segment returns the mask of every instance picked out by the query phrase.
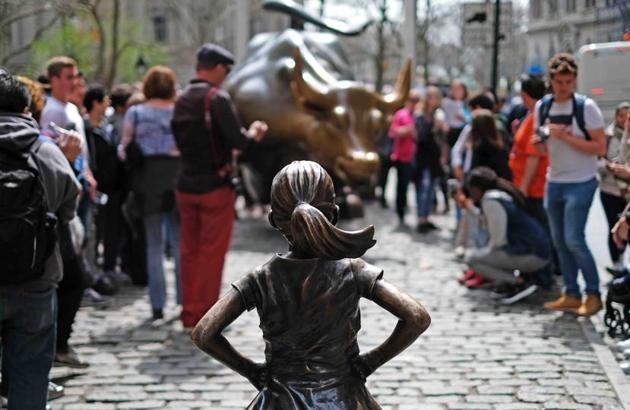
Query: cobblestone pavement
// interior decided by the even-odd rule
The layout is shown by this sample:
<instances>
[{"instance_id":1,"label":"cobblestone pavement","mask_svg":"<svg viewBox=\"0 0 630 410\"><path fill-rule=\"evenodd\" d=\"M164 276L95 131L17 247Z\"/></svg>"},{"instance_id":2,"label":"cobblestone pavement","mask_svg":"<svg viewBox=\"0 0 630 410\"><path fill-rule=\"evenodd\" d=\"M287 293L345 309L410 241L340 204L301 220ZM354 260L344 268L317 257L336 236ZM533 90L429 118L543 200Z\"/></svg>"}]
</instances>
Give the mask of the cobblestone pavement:
<instances>
[{"instance_id":1,"label":"cobblestone pavement","mask_svg":"<svg viewBox=\"0 0 630 410\"><path fill-rule=\"evenodd\" d=\"M413 346L369 378L368 387L382 407L389 410L434 409L622 409L621 405L575 316L542 311L540 301L552 295L541 295L533 300L513 306L501 306L484 291L469 291L458 285L455 279L463 267L452 258L451 231L447 229L425 236L395 228L393 212L369 205L366 218L351 225L375 224L378 244L366 254L365 259L385 269L385 278L423 302L433 317L432 326ZM150 311L145 290L126 286L107 309L84 306L79 313L71 343L91 365L87 371L75 372L62 368L54 368L55 377L65 377L66 396L52 402L54 410L209 409L244 409L257 392L245 380L195 349L176 320L177 308L172 305L167 311L167 322L157 327L149 323ZM253 267L266 261L272 253L286 249L283 239L262 220L237 221L224 279L225 287ZM363 324L359 339L362 350L371 348L386 338L395 325L396 319L370 302L362 302ZM227 336L239 350L261 361L263 345L256 315L254 311L245 314L227 330ZM435 217L440 226L451 226L451 217Z\"/></svg>"}]
</instances>

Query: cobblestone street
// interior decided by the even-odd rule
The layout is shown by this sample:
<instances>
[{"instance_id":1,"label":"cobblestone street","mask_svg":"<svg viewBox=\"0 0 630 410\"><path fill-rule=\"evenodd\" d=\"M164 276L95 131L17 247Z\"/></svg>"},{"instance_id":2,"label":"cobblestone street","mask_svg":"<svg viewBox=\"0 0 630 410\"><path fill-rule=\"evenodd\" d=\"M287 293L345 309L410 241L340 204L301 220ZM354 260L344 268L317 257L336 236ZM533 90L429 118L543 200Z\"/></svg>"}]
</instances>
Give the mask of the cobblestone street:
<instances>
[{"instance_id":1,"label":"cobblestone street","mask_svg":"<svg viewBox=\"0 0 630 410\"><path fill-rule=\"evenodd\" d=\"M574 316L542 311L539 303L551 295L539 295L515 306L502 306L485 291L468 291L455 281L463 266L452 258L451 229L424 236L395 228L393 212L369 205L365 220L353 222L352 228L374 223L378 244L366 254L365 259L385 269L385 278L421 301L432 315L432 325L425 335L400 356L369 377L368 387L383 408L392 410L433 409L622 409L622 405L583 329ZM71 344L92 366L78 373L62 368L54 368L54 376L65 378L66 395L52 403L54 410L209 409L244 409L257 392L246 380L207 357L194 347L176 319L177 309L171 301L166 323L158 327L151 326L148 298L144 289L126 287L105 310L87 306L80 310ZM287 249L283 238L268 226L265 220L243 219L237 222L224 276L224 289L248 270L268 260L273 252ZM386 338L396 324L396 319L373 304L366 302L362 304L363 326L359 339L362 350L370 349ZM245 314L227 330L227 336L240 351L262 361L263 345L256 311ZM438 226L452 226L452 217L435 217Z\"/></svg>"}]
</instances>

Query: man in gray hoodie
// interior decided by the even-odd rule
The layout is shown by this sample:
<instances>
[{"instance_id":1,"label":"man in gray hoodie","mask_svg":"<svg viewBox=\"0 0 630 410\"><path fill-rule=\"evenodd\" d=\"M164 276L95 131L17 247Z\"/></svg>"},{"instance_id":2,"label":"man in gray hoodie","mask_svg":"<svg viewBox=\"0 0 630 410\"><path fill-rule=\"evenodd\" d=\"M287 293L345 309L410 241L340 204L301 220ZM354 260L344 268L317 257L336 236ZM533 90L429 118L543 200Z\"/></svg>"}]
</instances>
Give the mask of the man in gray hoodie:
<instances>
[{"instance_id":1,"label":"man in gray hoodie","mask_svg":"<svg viewBox=\"0 0 630 410\"><path fill-rule=\"evenodd\" d=\"M56 293L55 289L62 276L62 267L59 245L55 244L54 250L45 263L43 274L36 279L14 285L0 285L0 349L3 377L3 388L8 396L8 409L41 410L46 407L48 376L53 360L55 347ZM30 96L26 88L6 71L0 69L0 159L12 156L27 156L31 150L43 184L48 211L55 214L59 224L66 224L75 216L77 196L80 188L68 161L56 144L50 142L34 143L41 138L38 125L28 112ZM11 246L9 241L1 246ZM0 277L4 273L0 266Z\"/></svg>"}]
</instances>

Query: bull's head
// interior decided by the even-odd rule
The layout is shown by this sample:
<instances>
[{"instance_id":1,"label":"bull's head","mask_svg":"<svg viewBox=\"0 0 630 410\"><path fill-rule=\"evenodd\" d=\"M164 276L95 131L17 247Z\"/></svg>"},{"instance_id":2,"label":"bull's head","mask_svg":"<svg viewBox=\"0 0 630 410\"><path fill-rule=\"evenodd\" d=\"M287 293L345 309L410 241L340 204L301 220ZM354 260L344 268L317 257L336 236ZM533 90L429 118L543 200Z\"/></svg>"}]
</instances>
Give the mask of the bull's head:
<instances>
[{"instance_id":1,"label":"bull's head","mask_svg":"<svg viewBox=\"0 0 630 410\"><path fill-rule=\"evenodd\" d=\"M393 92L385 96L367 89L357 82L341 81L330 84L317 84L303 77L303 60L299 49L295 49L294 56L295 64L292 74L291 87L293 95L300 109L311 114L314 119L308 130L307 143L314 159L349 183L356 184L367 182L376 172L379 165L379 158L375 150L375 143L382 135L388 116L404 105L408 96L411 79L411 61L407 61L399 75Z\"/></svg>"}]
</instances>

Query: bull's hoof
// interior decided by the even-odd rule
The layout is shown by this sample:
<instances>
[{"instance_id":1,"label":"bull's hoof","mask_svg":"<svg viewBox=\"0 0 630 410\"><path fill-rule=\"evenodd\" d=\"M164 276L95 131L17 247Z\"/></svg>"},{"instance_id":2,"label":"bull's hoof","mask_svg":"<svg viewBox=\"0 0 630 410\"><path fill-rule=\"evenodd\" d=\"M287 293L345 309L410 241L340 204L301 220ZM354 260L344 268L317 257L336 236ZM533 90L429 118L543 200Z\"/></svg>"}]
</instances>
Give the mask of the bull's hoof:
<instances>
[{"instance_id":1,"label":"bull's hoof","mask_svg":"<svg viewBox=\"0 0 630 410\"><path fill-rule=\"evenodd\" d=\"M354 193L350 193L344 196L343 202L339 203L340 209L340 215L342 219L351 219L360 218L364 217L364 205L362 200L359 195Z\"/></svg>"}]
</instances>

